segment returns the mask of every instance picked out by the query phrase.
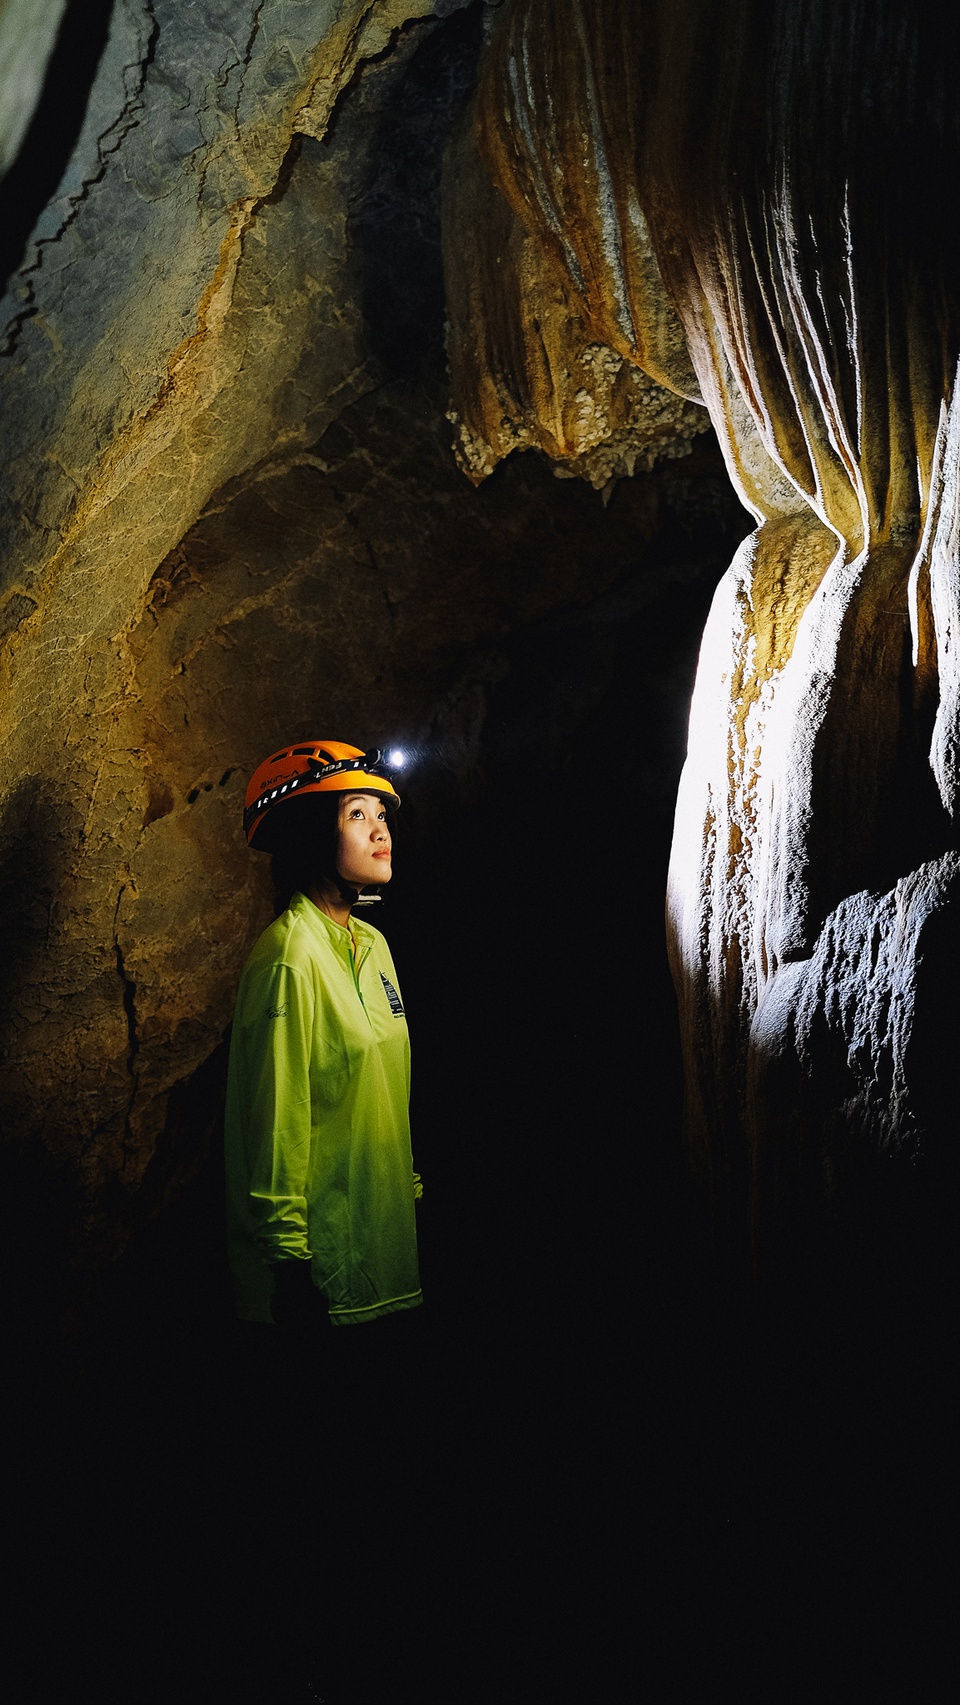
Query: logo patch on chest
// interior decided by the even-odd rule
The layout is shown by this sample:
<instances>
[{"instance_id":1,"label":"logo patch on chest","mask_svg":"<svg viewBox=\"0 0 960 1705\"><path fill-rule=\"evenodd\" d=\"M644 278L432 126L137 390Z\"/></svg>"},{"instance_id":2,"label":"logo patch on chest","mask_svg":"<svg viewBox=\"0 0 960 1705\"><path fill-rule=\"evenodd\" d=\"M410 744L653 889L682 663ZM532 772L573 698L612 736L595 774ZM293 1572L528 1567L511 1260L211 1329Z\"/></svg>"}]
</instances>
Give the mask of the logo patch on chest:
<instances>
[{"instance_id":1,"label":"logo patch on chest","mask_svg":"<svg viewBox=\"0 0 960 1705\"><path fill-rule=\"evenodd\" d=\"M397 990L392 983L381 971L379 974L392 1012L394 1016L404 1016L404 1009Z\"/></svg>"}]
</instances>

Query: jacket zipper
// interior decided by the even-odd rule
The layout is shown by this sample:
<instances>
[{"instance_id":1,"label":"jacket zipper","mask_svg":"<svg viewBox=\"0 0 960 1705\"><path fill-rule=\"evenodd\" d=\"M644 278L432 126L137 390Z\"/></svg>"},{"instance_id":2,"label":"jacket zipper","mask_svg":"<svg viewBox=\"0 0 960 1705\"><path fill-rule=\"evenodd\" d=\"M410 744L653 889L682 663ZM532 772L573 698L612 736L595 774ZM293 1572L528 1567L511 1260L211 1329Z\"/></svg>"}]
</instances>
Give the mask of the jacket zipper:
<instances>
[{"instance_id":1,"label":"jacket zipper","mask_svg":"<svg viewBox=\"0 0 960 1705\"><path fill-rule=\"evenodd\" d=\"M351 947L348 951L350 964L358 996L362 1005L366 1011L365 1003L360 986L359 975L360 968L366 957L369 948L361 949L361 955L358 959Z\"/></svg>"}]
</instances>

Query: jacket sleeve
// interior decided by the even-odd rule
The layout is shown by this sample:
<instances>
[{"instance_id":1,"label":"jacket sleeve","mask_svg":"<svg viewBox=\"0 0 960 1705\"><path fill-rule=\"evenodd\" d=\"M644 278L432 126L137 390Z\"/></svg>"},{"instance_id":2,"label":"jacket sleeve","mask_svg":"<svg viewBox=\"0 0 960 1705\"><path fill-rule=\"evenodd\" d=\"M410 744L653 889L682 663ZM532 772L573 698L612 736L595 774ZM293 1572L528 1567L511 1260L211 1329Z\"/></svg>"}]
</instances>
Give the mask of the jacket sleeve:
<instances>
[{"instance_id":1,"label":"jacket sleeve","mask_svg":"<svg viewBox=\"0 0 960 1705\"><path fill-rule=\"evenodd\" d=\"M308 981L292 967L275 964L249 993L240 1041L243 1053L243 1114L251 1222L264 1259L271 1261L309 1257L306 1197L311 1141L310 1065L314 1022L315 997Z\"/></svg>"}]
</instances>

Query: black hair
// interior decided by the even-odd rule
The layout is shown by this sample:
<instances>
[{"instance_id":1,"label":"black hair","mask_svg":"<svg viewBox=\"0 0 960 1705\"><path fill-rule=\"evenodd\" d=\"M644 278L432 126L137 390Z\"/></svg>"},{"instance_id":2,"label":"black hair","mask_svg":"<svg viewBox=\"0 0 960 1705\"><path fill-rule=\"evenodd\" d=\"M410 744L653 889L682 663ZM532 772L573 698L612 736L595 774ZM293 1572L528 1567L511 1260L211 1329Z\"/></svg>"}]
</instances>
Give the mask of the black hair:
<instances>
[{"instance_id":1,"label":"black hair","mask_svg":"<svg viewBox=\"0 0 960 1705\"><path fill-rule=\"evenodd\" d=\"M295 892L305 893L312 887L333 887L346 904L352 906L358 900L358 889L340 876L337 866L339 846L339 807L342 795L338 793L313 793L288 801L273 810L270 827L271 873L276 917L288 907ZM391 812L391 832L395 814Z\"/></svg>"}]
</instances>

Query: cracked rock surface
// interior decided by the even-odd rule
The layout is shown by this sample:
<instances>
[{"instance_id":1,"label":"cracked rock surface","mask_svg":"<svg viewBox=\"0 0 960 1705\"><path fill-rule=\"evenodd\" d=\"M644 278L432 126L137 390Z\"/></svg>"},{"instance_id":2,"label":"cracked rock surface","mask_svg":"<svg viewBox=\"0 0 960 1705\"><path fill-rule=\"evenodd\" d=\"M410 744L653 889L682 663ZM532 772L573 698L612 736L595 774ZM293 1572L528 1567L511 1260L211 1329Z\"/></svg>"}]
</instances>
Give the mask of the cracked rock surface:
<instances>
[{"instance_id":1,"label":"cracked rock surface","mask_svg":"<svg viewBox=\"0 0 960 1705\"><path fill-rule=\"evenodd\" d=\"M348 402L378 382L379 367L363 327L358 261L348 242L349 206L376 142L376 100L359 91L353 132L344 144L321 142L340 94L360 68L397 46L399 65L429 4L295 2L190 5L117 0L79 140L53 202L42 212L5 303L0 398L5 469L0 667L5 708L0 871L8 927L2 1067L7 1129L24 1145L38 1136L59 1165L79 1171L92 1220L110 1180L135 1188L164 1117L164 1092L213 1050L228 1018L228 988L249 936L238 938L237 917L257 916L234 827L240 769L256 760L236 730L211 792L203 792L216 736L200 730L184 791L201 788L189 822L214 819L227 854L215 881L219 905L197 929L210 884L196 886L203 851L193 831L181 828L176 853L151 895L140 896L154 842L170 832L169 787L147 734L138 671L142 626L183 594L183 573L174 562L156 573L215 492L272 457L311 445ZM205 959L222 998L193 987L186 1006L169 978L160 997L145 974L149 928L173 937L182 968ZM286 194L303 149L314 150L291 199ZM178 707L174 741L188 725L190 707Z\"/></svg>"},{"instance_id":2,"label":"cracked rock surface","mask_svg":"<svg viewBox=\"0 0 960 1705\"><path fill-rule=\"evenodd\" d=\"M492 699L541 619L585 607L652 551L663 517L716 504L716 460L686 460L621 482L608 510L592 487L628 470L622 457L560 484L542 456L513 457L476 491L454 460L443 340L440 184L443 148L472 88L485 8L422 4L224 3L183 7L118 0L79 144L10 284L0 385L6 478L0 660L6 716L0 783L0 893L7 922L0 1087L13 1146L62 1180L76 1249L97 1260L120 1248L136 1216L156 1209L199 1162L216 1111L222 1044L243 959L269 911L265 868L244 847L239 816L246 776L274 743L320 731L364 741L428 738L450 787L469 795ZM602 413L617 373L600 361L594 397L587 351L580 412ZM680 538L681 576L703 574L699 552ZM538 718L553 716L546 687Z\"/></svg>"}]
</instances>

